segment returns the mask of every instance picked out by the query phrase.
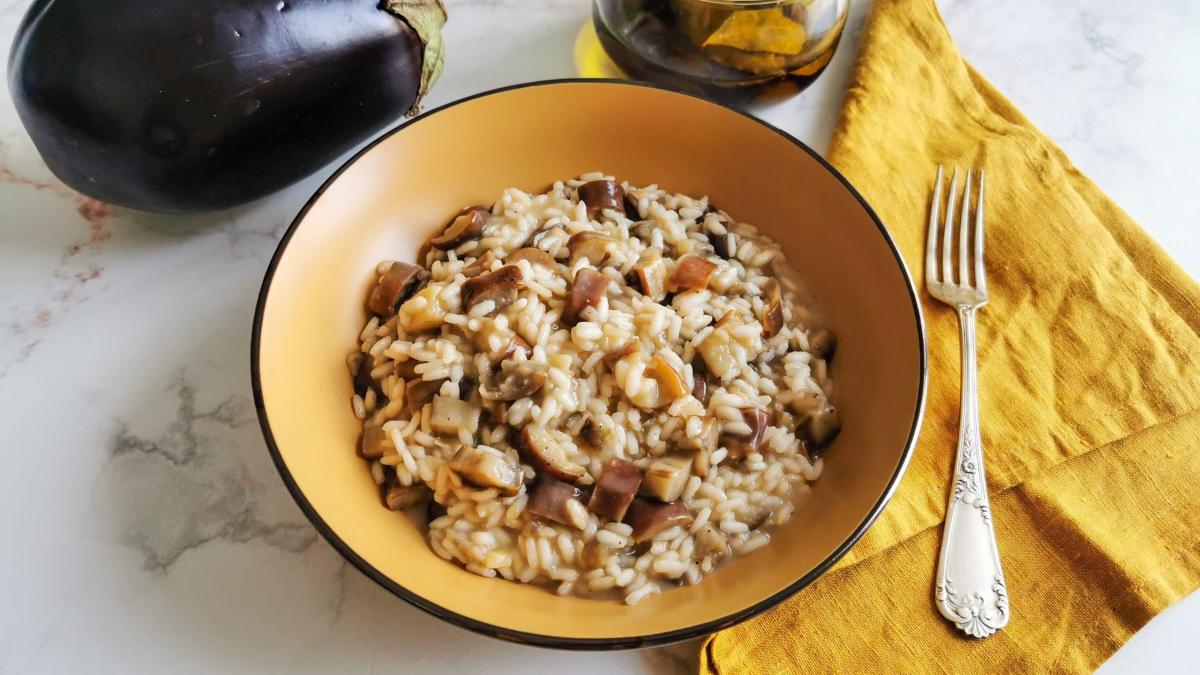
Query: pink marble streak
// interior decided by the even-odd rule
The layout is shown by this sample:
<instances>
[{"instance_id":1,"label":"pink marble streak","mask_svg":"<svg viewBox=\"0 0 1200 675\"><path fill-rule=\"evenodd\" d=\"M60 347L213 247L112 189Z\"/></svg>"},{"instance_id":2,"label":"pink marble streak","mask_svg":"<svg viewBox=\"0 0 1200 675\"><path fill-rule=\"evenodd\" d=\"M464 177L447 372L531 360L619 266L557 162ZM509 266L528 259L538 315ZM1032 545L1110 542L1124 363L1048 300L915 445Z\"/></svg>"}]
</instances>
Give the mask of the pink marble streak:
<instances>
[{"instance_id":1,"label":"pink marble streak","mask_svg":"<svg viewBox=\"0 0 1200 675\"><path fill-rule=\"evenodd\" d=\"M16 186L47 193L71 201L87 229L86 236L65 246L60 261L50 274L54 280L53 289L49 297L37 300L27 312L20 312L8 323L12 332L23 344L16 356L15 361L23 361L33 353L59 316L83 299L80 294L84 286L100 278L105 268L96 260L113 236L110 224L115 215L114 208L106 203L79 194L53 179L43 181L20 175L2 160L7 148L0 141L0 184Z\"/></svg>"}]
</instances>

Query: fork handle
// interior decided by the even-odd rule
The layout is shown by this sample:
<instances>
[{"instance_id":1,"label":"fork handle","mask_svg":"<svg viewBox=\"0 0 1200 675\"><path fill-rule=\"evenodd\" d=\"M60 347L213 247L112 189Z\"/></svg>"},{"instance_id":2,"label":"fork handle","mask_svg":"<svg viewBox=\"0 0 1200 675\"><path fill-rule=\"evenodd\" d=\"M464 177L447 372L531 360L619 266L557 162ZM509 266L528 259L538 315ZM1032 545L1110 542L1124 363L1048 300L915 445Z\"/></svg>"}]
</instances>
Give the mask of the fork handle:
<instances>
[{"instance_id":1,"label":"fork handle","mask_svg":"<svg viewBox=\"0 0 1200 675\"><path fill-rule=\"evenodd\" d=\"M960 430L953 477L954 485L947 510L936 577L935 598L940 613L967 634L978 638L987 637L1007 625L1010 617L1009 601L991 517L979 426L975 332L975 306L958 306L961 331L962 377Z\"/></svg>"}]
</instances>

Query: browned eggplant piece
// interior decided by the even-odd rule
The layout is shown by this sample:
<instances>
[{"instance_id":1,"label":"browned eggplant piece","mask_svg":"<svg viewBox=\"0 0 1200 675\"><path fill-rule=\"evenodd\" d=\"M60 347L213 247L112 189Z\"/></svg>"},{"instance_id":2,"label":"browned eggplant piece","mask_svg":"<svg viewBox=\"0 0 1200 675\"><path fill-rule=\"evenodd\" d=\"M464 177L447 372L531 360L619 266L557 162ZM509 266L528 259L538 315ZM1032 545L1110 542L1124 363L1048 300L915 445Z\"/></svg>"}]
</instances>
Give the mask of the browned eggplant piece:
<instances>
[{"instance_id":1,"label":"browned eggplant piece","mask_svg":"<svg viewBox=\"0 0 1200 675\"><path fill-rule=\"evenodd\" d=\"M632 538L635 543L639 543L651 540L658 534L672 527L685 525L693 521L689 510L679 501L663 504L640 498L636 498L629 508L625 520L632 528Z\"/></svg>"},{"instance_id":2,"label":"browned eggplant piece","mask_svg":"<svg viewBox=\"0 0 1200 675\"><path fill-rule=\"evenodd\" d=\"M636 220L641 217L637 202L631 195L625 194L623 197L623 205L626 216L631 219Z\"/></svg>"},{"instance_id":3,"label":"browned eggplant piece","mask_svg":"<svg viewBox=\"0 0 1200 675\"><path fill-rule=\"evenodd\" d=\"M573 267L580 258L585 259L592 265L598 267L606 260L617 243L613 238L596 232L586 231L577 233L571 236L567 243L570 254L570 263Z\"/></svg>"},{"instance_id":4,"label":"browned eggplant piece","mask_svg":"<svg viewBox=\"0 0 1200 675\"><path fill-rule=\"evenodd\" d=\"M429 278L429 273L423 268L417 265L395 262L390 268L380 275L376 285L370 292L366 305L367 311L382 318L387 318L394 315L401 303L420 288Z\"/></svg>"},{"instance_id":5,"label":"browned eggplant piece","mask_svg":"<svg viewBox=\"0 0 1200 675\"><path fill-rule=\"evenodd\" d=\"M387 434L383 430L381 426L372 424L363 426L358 453L363 459L372 460L378 460L386 454L385 442L387 438Z\"/></svg>"},{"instance_id":6,"label":"browned eggplant piece","mask_svg":"<svg viewBox=\"0 0 1200 675\"><path fill-rule=\"evenodd\" d=\"M507 348L501 356L501 360L513 359L517 354L522 354L527 357L531 353L532 349L528 342L518 335L514 335Z\"/></svg>"},{"instance_id":7,"label":"browned eggplant piece","mask_svg":"<svg viewBox=\"0 0 1200 675\"><path fill-rule=\"evenodd\" d=\"M361 396L366 394L366 391L374 387L375 383L371 375L373 358L368 355L360 352L358 352L350 356L353 373L353 384L355 393Z\"/></svg>"},{"instance_id":8,"label":"browned eggplant piece","mask_svg":"<svg viewBox=\"0 0 1200 675\"><path fill-rule=\"evenodd\" d=\"M433 397L430 418L430 424L433 430L440 433L450 435L457 435L461 429L473 434L478 430L479 419L482 411L480 407L466 401L446 396L437 395Z\"/></svg>"},{"instance_id":9,"label":"browned eggplant piece","mask_svg":"<svg viewBox=\"0 0 1200 675\"><path fill-rule=\"evenodd\" d=\"M595 180L583 184L578 189L578 197L586 204L588 219L599 220L604 209L612 209L621 213L626 214L624 199L625 195L624 190L618 183L608 180Z\"/></svg>"},{"instance_id":10,"label":"browned eggplant piece","mask_svg":"<svg viewBox=\"0 0 1200 675\"><path fill-rule=\"evenodd\" d=\"M623 459L612 459L605 466L594 487L588 507L593 513L619 522L624 518L629 507L637 494L643 478L642 473L633 463Z\"/></svg>"},{"instance_id":11,"label":"browned eggplant piece","mask_svg":"<svg viewBox=\"0 0 1200 675\"><path fill-rule=\"evenodd\" d=\"M532 247L525 247L516 250L506 256L504 260L506 264L515 264L521 260L527 260L531 266L538 265L545 267L552 270L556 268L556 262L554 258L544 251L540 249Z\"/></svg>"},{"instance_id":12,"label":"browned eggplant piece","mask_svg":"<svg viewBox=\"0 0 1200 675\"><path fill-rule=\"evenodd\" d=\"M777 280L769 278L763 289L763 300L764 306L760 319L763 329L763 336L769 338L777 335L782 328L784 321L781 288Z\"/></svg>"},{"instance_id":13,"label":"browned eggplant piece","mask_svg":"<svg viewBox=\"0 0 1200 675\"><path fill-rule=\"evenodd\" d=\"M671 399L677 399L686 396L690 393L678 371L660 354L655 354L650 360L645 372L649 376L654 378L659 384L660 394L664 394Z\"/></svg>"},{"instance_id":14,"label":"browned eggplant piece","mask_svg":"<svg viewBox=\"0 0 1200 675\"><path fill-rule=\"evenodd\" d=\"M432 500L432 491L425 485L415 485L405 486L393 481L384 492L384 501L389 510L400 510L428 502Z\"/></svg>"},{"instance_id":15,"label":"browned eggplant piece","mask_svg":"<svg viewBox=\"0 0 1200 675\"><path fill-rule=\"evenodd\" d=\"M573 325L578 322L584 309L588 307L596 307L607 292L611 279L603 273L587 268L578 271L572 284L563 316L563 321L569 325Z\"/></svg>"},{"instance_id":16,"label":"browned eggplant piece","mask_svg":"<svg viewBox=\"0 0 1200 675\"><path fill-rule=\"evenodd\" d=\"M634 268L634 278L640 291L644 295L660 303L666 296L666 268L660 253L648 248L641 256L638 263Z\"/></svg>"},{"instance_id":17,"label":"browned eggplant piece","mask_svg":"<svg viewBox=\"0 0 1200 675\"><path fill-rule=\"evenodd\" d=\"M441 250L448 250L456 248L466 242L479 237L483 232L486 221L484 213L479 210L468 209L456 217L440 236L430 239L430 245L434 248Z\"/></svg>"},{"instance_id":18,"label":"browned eggplant piece","mask_svg":"<svg viewBox=\"0 0 1200 675\"><path fill-rule=\"evenodd\" d=\"M831 361L836 351L837 341L835 334L824 328L818 328L810 332L808 336L808 340L810 351L816 356L827 361Z\"/></svg>"},{"instance_id":19,"label":"browned eggplant piece","mask_svg":"<svg viewBox=\"0 0 1200 675\"><path fill-rule=\"evenodd\" d=\"M485 398L502 401L514 401L532 395L542 388L547 378L549 368L544 364L513 360L506 360L501 363L499 373L494 376L491 386L487 387Z\"/></svg>"},{"instance_id":20,"label":"browned eggplant piece","mask_svg":"<svg viewBox=\"0 0 1200 675\"><path fill-rule=\"evenodd\" d=\"M613 351L606 354L602 359L610 369L615 368L617 363L625 357L640 351L640 342L636 339L631 339Z\"/></svg>"},{"instance_id":21,"label":"browned eggplant piece","mask_svg":"<svg viewBox=\"0 0 1200 675\"><path fill-rule=\"evenodd\" d=\"M823 454L824 450L836 437L841 429L840 415L835 407L826 405L810 415L802 429L804 440L810 441L809 446L809 452L811 456L818 457Z\"/></svg>"},{"instance_id":22,"label":"browned eggplant piece","mask_svg":"<svg viewBox=\"0 0 1200 675\"><path fill-rule=\"evenodd\" d=\"M445 317L451 308L448 302L441 296L442 286L426 286L402 304L399 310L397 324L409 335L438 329L444 323Z\"/></svg>"},{"instance_id":23,"label":"browned eggplant piece","mask_svg":"<svg viewBox=\"0 0 1200 675\"><path fill-rule=\"evenodd\" d=\"M431 402L440 390L445 380L428 381L417 379L407 382L406 387L405 399L409 410L412 415L418 415L424 405Z\"/></svg>"},{"instance_id":24,"label":"browned eggplant piece","mask_svg":"<svg viewBox=\"0 0 1200 675\"><path fill-rule=\"evenodd\" d=\"M497 309L507 306L517 299L517 286L523 279L520 268L515 265L505 265L497 270L468 279L462 286L462 298L464 307L468 311L477 304L489 300L493 301Z\"/></svg>"},{"instance_id":25,"label":"browned eggplant piece","mask_svg":"<svg viewBox=\"0 0 1200 675\"><path fill-rule=\"evenodd\" d=\"M488 451L464 445L451 459L448 464L450 469L472 484L485 489L494 487L507 495L513 495L518 493L523 482L523 474L519 467L513 465L500 456Z\"/></svg>"},{"instance_id":26,"label":"browned eggplant piece","mask_svg":"<svg viewBox=\"0 0 1200 675\"><path fill-rule=\"evenodd\" d=\"M422 362L416 359L410 358L403 361L393 361L393 373L398 377L407 381L415 378L420 379L415 369L417 365Z\"/></svg>"},{"instance_id":27,"label":"browned eggplant piece","mask_svg":"<svg viewBox=\"0 0 1200 675\"><path fill-rule=\"evenodd\" d=\"M687 255L680 259L666 279L665 288L668 293L673 293L703 289L707 287L708 280L717 269L717 265L703 258L693 255Z\"/></svg>"},{"instance_id":28,"label":"browned eggplant piece","mask_svg":"<svg viewBox=\"0 0 1200 675\"><path fill-rule=\"evenodd\" d=\"M750 427L750 434L746 436L735 436L731 434L723 434L719 443L728 450L728 457L732 460L739 460L758 450L766 428L769 423L767 413L760 409L741 409L745 423Z\"/></svg>"},{"instance_id":29,"label":"browned eggplant piece","mask_svg":"<svg viewBox=\"0 0 1200 675\"><path fill-rule=\"evenodd\" d=\"M641 495L653 498L663 502L672 502L680 498L690 476L690 470L692 462L690 458L674 457L665 457L653 461L647 469L643 478L640 490Z\"/></svg>"},{"instance_id":30,"label":"browned eggplant piece","mask_svg":"<svg viewBox=\"0 0 1200 675\"><path fill-rule=\"evenodd\" d=\"M461 273L469 279L475 277L484 272L490 271L491 264L497 257L491 250L487 250L481 255L476 258L473 262L462 269Z\"/></svg>"},{"instance_id":31,"label":"browned eggplant piece","mask_svg":"<svg viewBox=\"0 0 1200 675\"><path fill-rule=\"evenodd\" d=\"M588 518L586 509L580 499L583 493L572 485L549 477L542 477L530 492L528 504L526 510L533 515L553 521L557 523L578 529L582 529L587 526Z\"/></svg>"},{"instance_id":32,"label":"browned eggplant piece","mask_svg":"<svg viewBox=\"0 0 1200 675\"><path fill-rule=\"evenodd\" d=\"M438 0L331 0L315 2L268 0L207 0L203 3L131 0L43 0L32 3L12 45L8 85L17 112L49 169L67 185L96 199L138 209L179 213L224 209L270 194L318 170L411 111L441 70L443 49L439 31L446 15Z\"/></svg>"},{"instance_id":33,"label":"browned eggplant piece","mask_svg":"<svg viewBox=\"0 0 1200 675\"><path fill-rule=\"evenodd\" d=\"M559 480L573 482L584 476L584 468L567 457L564 449L546 429L535 425L526 425L517 437L515 445L522 459L533 467L537 472L551 476Z\"/></svg>"},{"instance_id":34,"label":"browned eggplant piece","mask_svg":"<svg viewBox=\"0 0 1200 675\"><path fill-rule=\"evenodd\" d=\"M710 231L707 235L708 239L714 250L714 252L722 258L728 260L734 252L731 248L731 241L732 235L728 233L718 235Z\"/></svg>"}]
</instances>

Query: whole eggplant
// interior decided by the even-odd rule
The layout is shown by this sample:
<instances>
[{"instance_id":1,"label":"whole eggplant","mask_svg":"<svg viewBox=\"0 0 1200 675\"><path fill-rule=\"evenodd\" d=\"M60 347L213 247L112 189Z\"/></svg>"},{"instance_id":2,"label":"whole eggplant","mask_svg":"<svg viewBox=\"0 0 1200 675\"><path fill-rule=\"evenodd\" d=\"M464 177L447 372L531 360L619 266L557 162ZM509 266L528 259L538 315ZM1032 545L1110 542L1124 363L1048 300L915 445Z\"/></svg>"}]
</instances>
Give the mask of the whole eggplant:
<instances>
[{"instance_id":1,"label":"whole eggplant","mask_svg":"<svg viewBox=\"0 0 1200 675\"><path fill-rule=\"evenodd\" d=\"M51 171L68 186L99 200L134 208L162 212L193 212L226 208L270 194L315 171L414 108L440 72L443 57L440 32L446 16L441 0L206 0L37 0L24 18L12 50L9 67L10 89L22 122Z\"/></svg>"}]
</instances>

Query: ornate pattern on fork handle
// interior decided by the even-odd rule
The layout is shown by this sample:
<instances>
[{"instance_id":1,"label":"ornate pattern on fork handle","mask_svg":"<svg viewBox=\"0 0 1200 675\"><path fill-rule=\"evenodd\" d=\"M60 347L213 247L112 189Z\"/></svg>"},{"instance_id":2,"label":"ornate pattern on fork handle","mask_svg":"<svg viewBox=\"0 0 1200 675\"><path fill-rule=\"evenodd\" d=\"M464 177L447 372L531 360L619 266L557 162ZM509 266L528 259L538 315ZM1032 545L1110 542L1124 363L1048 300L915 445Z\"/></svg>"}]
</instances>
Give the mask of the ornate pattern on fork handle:
<instances>
[{"instance_id":1,"label":"ornate pattern on fork handle","mask_svg":"<svg viewBox=\"0 0 1200 675\"><path fill-rule=\"evenodd\" d=\"M987 637L1007 625L1010 617L1009 600L992 523L984 469L979 424L975 335L975 307L961 304L958 308L962 338L962 395L959 439L954 472L954 490L949 502L938 563L935 597L940 613L967 634L977 638Z\"/></svg>"}]
</instances>

